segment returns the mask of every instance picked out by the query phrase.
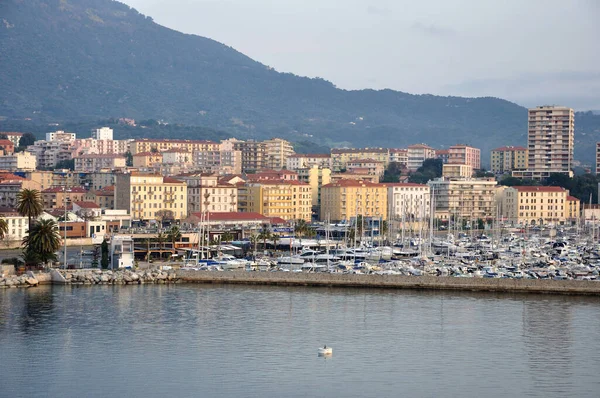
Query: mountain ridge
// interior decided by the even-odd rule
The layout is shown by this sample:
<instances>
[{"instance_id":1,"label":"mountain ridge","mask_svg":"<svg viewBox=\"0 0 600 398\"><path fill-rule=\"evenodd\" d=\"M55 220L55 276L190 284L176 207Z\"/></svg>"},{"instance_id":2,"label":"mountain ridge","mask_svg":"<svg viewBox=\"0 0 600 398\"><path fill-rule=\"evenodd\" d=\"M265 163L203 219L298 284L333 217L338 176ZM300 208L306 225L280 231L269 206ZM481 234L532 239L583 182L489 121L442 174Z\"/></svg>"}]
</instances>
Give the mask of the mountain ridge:
<instances>
[{"instance_id":1,"label":"mountain ridge","mask_svg":"<svg viewBox=\"0 0 600 398\"><path fill-rule=\"evenodd\" d=\"M323 79L301 77L288 73L281 73L217 41L200 36L182 33L160 25L127 5L114 0L6 0L0 6L0 53L7 55L0 58L0 85L5 88L0 92L0 115L10 119L31 118L39 122L90 120L124 117L139 119L161 119L169 122L204 126L242 137L263 138L278 136L296 141L308 138L324 145L382 146L400 147L417 142L426 142L433 146L443 147L460 142L480 147L484 152L501 145L525 145L527 133L526 108L495 97L470 98L412 94L386 89L343 90ZM600 116L588 115L586 124L589 135L600 136Z\"/></svg>"}]
</instances>

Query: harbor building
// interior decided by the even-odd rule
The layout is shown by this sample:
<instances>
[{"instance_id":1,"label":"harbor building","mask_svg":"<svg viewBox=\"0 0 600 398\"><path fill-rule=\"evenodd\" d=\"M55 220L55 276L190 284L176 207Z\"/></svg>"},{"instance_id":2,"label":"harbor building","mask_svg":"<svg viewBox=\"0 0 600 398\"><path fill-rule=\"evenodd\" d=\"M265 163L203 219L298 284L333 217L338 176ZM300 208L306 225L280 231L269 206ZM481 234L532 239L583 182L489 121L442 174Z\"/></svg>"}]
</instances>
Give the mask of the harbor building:
<instances>
[{"instance_id":1,"label":"harbor building","mask_svg":"<svg viewBox=\"0 0 600 398\"><path fill-rule=\"evenodd\" d=\"M358 180L340 180L323 186L321 190L321 199L320 220L330 219L332 221L350 220L358 215L365 217L380 217L385 220L388 214L387 203L388 193L386 184L381 184Z\"/></svg>"},{"instance_id":2,"label":"harbor building","mask_svg":"<svg viewBox=\"0 0 600 398\"><path fill-rule=\"evenodd\" d=\"M493 178L455 178L451 179L442 177L428 182L432 195L435 207L435 218L444 221L456 221L460 219L465 220L490 219L496 216L496 205L495 194L497 183Z\"/></svg>"},{"instance_id":3,"label":"harbor building","mask_svg":"<svg viewBox=\"0 0 600 398\"><path fill-rule=\"evenodd\" d=\"M569 192L565 188L553 186L515 186L504 189L503 198L503 207L507 220L512 223L521 225L562 224L569 220L577 219L579 211L579 201L575 198L569 199Z\"/></svg>"},{"instance_id":4,"label":"harbor building","mask_svg":"<svg viewBox=\"0 0 600 398\"><path fill-rule=\"evenodd\" d=\"M301 219L308 222L311 221L312 209L312 195L310 185L293 180L284 181L282 180L266 180L258 182L248 182L238 186L238 208L240 212L255 212L267 217L277 217L287 221Z\"/></svg>"},{"instance_id":5,"label":"harbor building","mask_svg":"<svg viewBox=\"0 0 600 398\"><path fill-rule=\"evenodd\" d=\"M218 175L202 173L189 173L175 176L175 178L184 182L187 184L188 209L188 215L195 212L202 212L206 211L217 212L237 212L238 204L237 187L230 184L220 183Z\"/></svg>"},{"instance_id":6,"label":"harbor building","mask_svg":"<svg viewBox=\"0 0 600 398\"><path fill-rule=\"evenodd\" d=\"M386 183L387 189L387 198L389 210L389 219L397 220L418 221L422 221L429 217L430 211L430 187L424 184L406 183Z\"/></svg>"},{"instance_id":7,"label":"harbor building","mask_svg":"<svg viewBox=\"0 0 600 398\"><path fill-rule=\"evenodd\" d=\"M117 174L115 180L115 200L114 207L118 210L127 210L134 221L155 221L159 222L185 219L187 215L187 187L186 183L177 179L149 173L133 172L129 174Z\"/></svg>"}]
</instances>

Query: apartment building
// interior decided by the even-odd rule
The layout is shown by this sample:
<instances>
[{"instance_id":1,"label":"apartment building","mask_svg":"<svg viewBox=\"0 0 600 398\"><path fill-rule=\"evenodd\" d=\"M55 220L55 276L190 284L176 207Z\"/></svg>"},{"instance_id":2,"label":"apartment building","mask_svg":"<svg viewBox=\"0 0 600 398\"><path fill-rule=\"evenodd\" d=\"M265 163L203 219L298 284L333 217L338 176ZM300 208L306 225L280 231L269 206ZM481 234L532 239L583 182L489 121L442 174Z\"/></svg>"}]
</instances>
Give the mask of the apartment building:
<instances>
[{"instance_id":1,"label":"apartment building","mask_svg":"<svg viewBox=\"0 0 600 398\"><path fill-rule=\"evenodd\" d=\"M330 169L332 168L332 162L330 154L293 154L288 157L286 164L286 169L296 171L302 169L309 169L315 166Z\"/></svg>"},{"instance_id":2,"label":"apartment building","mask_svg":"<svg viewBox=\"0 0 600 398\"><path fill-rule=\"evenodd\" d=\"M384 162L378 161L371 159L359 159L355 160L352 160L347 163L347 171L352 172L358 170L365 172L369 175L377 176L378 179L377 182L382 178L385 171Z\"/></svg>"},{"instance_id":3,"label":"apartment building","mask_svg":"<svg viewBox=\"0 0 600 398\"><path fill-rule=\"evenodd\" d=\"M102 128L93 129L92 132L92 138L96 140L113 140L113 129L112 129L108 127L100 127Z\"/></svg>"},{"instance_id":4,"label":"apartment building","mask_svg":"<svg viewBox=\"0 0 600 398\"><path fill-rule=\"evenodd\" d=\"M158 168L162 165L163 161L163 156L161 153L153 152L141 152L133 155L132 158L133 159L132 164L134 168L146 169L153 168Z\"/></svg>"},{"instance_id":5,"label":"apartment building","mask_svg":"<svg viewBox=\"0 0 600 398\"><path fill-rule=\"evenodd\" d=\"M449 163L450 151L447 149L438 149L440 150L435 150L435 158L441 160L443 164L445 164Z\"/></svg>"},{"instance_id":6,"label":"apartment building","mask_svg":"<svg viewBox=\"0 0 600 398\"><path fill-rule=\"evenodd\" d=\"M219 182L219 176L215 174L197 173L188 173L176 176L177 179L187 183L188 203L188 215L193 213L206 211L215 212L237 212L238 206L238 192L236 186Z\"/></svg>"},{"instance_id":7,"label":"apartment building","mask_svg":"<svg viewBox=\"0 0 600 398\"><path fill-rule=\"evenodd\" d=\"M573 177L572 168L574 145L574 121L575 117L574 110L568 107L550 106L541 106L528 110L528 169L523 171L513 171L513 176L521 178L536 179L543 179L554 173L562 173Z\"/></svg>"},{"instance_id":8,"label":"apartment building","mask_svg":"<svg viewBox=\"0 0 600 398\"><path fill-rule=\"evenodd\" d=\"M89 154L74 158L74 170L77 172L98 172L102 170L111 170L126 168L126 159L123 155L105 154Z\"/></svg>"},{"instance_id":9,"label":"apartment building","mask_svg":"<svg viewBox=\"0 0 600 398\"><path fill-rule=\"evenodd\" d=\"M515 224L525 225L558 224L563 224L570 218L577 218L579 201L575 198L568 203L569 191L561 187L551 186L546 187L542 186L515 186L504 189L503 198L503 208L506 213L505 216L508 221Z\"/></svg>"},{"instance_id":10,"label":"apartment building","mask_svg":"<svg viewBox=\"0 0 600 398\"><path fill-rule=\"evenodd\" d=\"M4 156L7 155L12 155L14 152L14 148L15 148L14 144L11 140L5 139L0 139L0 155Z\"/></svg>"},{"instance_id":11,"label":"apartment building","mask_svg":"<svg viewBox=\"0 0 600 398\"><path fill-rule=\"evenodd\" d=\"M403 167L408 167L408 151L407 149L397 148L391 148L393 149L389 149L389 163L397 163L401 165Z\"/></svg>"},{"instance_id":12,"label":"apartment building","mask_svg":"<svg viewBox=\"0 0 600 398\"><path fill-rule=\"evenodd\" d=\"M441 220L446 221L462 219L467 220L488 219L496 216L496 196L495 194L497 183L493 178L480 178L448 179L443 177L428 182L431 191L435 206L435 217Z\"/></svg>"},{"instance_id":13,"label":"apartment building","mask_svg":"<svg viewBox=\"0 0 600 398\"><path fill-rule=\"evenodd\" d=\"M261 169L267 168L267 145L265 142L253 141L255 140L242 141L231 139L227 141L233 142L233 149L241 152L241 170L243 173L254 172Z\"/></svg>"},{"instance_id":14,"label":"apartment building","mask_svg":"<svg viewBox=\"0 0 600 398\"><path fill-rule=\"evenodd\" d=\"M17 211L12 208L2 207L0 209L0 217L6 222L7 226L7 230L5 235L2 240L5 242L10 242L16 246L20 246L23 239L28 233L28 218L20 215Z\"/></svg>"},{"instance_id":15,"label":"apartment building","mask_svg":"<svg viewBox=\"0 0 600 398\"><path fill-rule=\"evenodd\" d=\"M134 140L116 140L102 139L86 138L84 139L76 139L72 141L73 149L73 153L77 155L92 154L103 154L108 155L112 154L117 155L124 155L129 149L130 143Z\"/></svg>"},{"instance_id":16,"label":"apartment building","mask_svg":"<svg viewBox=\"0 0 600 398\"><path fill-rule=\"evenodd\" d=\"M264 141L266 148L266 167L270 169L276 170L280 170L286 167L287 163L287 159L295 153L295 152L291 143L283 139L278 138L275 138Z\"/></svg>"},{"instance_id":17,"label":"apartment building","mask_svg":"<svg viewBox=\"0 0 600 398\"><path fill-rule=\"evenodd\" d=\"M46 140L46 141L50 142L51 141L65 141L70 142L76 139L76 135L75 133L71 133L59 130L59 131L47 133L45 134Z\"/></svg>"},{"instance_id":18,"label":"apartment building","mask_svg":"<svg viewBox=\"0 0 600 398\"><path fill-rule=\"evenodd\" d=\"M183 220L187 215L187 183L177 179L149 173L133 172L129 174L117 174L115 180L115 210L127 210L134 221L154 221L159 222L167 220Z\"/></svg>"},{"instance_id":19,"label":"apartment building","mask_svg":"<svg viewBox=\"0 0 600 398\"><path fill-rule=\"evenodd\" d=\"M254 212L270 218L277 217L287 221L300 219L310 222L312 217L312 198L311 187L307 184L302 183L298 181L263 181L261 182L251 182L238 186L238 208L240 212Z\"/></svg>"},{"instance_id":20,"label":"apartment building","mask_svg":"<svg viewBox=\"0 0 600 398\"><path fill-rule=\"evenodd\" d=\"M374 159L372 160L383 162L384 168L388 165L390 156L388 148L335 148L331 150L331 157L332 167L334 172L339 172L347 169L347 162L360 159Z\"/></svg>"},{"instance_id":21,"label":"apartment building","mask_svg":"<svg viewBox=\"0 0 600 398\"><path fill-rule=\"evenodd\" d=\"M87 192L83 187L73 187L69 188L61 187L53 187L41 191L41 195L44 208L48 210L59 209L64 209L65 205L69 206L70 203L78 201L84 201L84 196Z\"/></svg>"},{"instance_id":22,"label":"apartment building","mask_svg":"<svg viewBox=\"0 0 600 398\"><path fill-rule=\"evenodd\" d=\"M597 142L596 145L596 175L600 175L600 142Z\"/></svg>"},{"instance_id":23,"label":"apartment building","mask_svg":"<svg viewBox=\"0 0 600 398\"><path fill-rule=\"evenodd\" d=\"M162 164L176 164L181 166L185 165L188 166L192 165L193 161L192 153L180 148L173 148L162 152Z\"/></svg>"},{"instance_id":24,"label":"apartment building","mask_svg":"<svg viewBox=\"0 0 600 398\"><path fill-rule=\"evenodd\" d=\"M16 132L0 132L0 134L4 135L9 140L13 143L14 147L16 147L20 146L20 141L24 133Z\"/></svg>"},{"instance_id":25,"label":"apartment building","mask_svg":"<svg viewBox=\"0 0 600 398\"><path fill-rule=\"evenodd\" d=\"M500 174L509 173L513 171L522 171L528 169L528 151L526 148L519 146L503 146L495 149L491 151L491 173Z\"/></svg>"},{"instance_id":26,"label":"apartment building","mask_svg":"<svg viewBox=\"0 0 600 398\"><path fill-rule=\"evenodd\" d=\"M10 155L0 156L0 170L15 171L31 171L36 169L37 165L37 161L36 156L28 152L21 152Z\"/></svg>"},{"instance_id":27,"label":"apartment building","mask_svg":"<svg viewBox=\"0 0 600 398\"><path fill-rule=\"evenodd\" d=\"M464 144L452 145L454 146L449 147L448 152L448 164L462 164L470 166L472 170L481 170L481 157L480 148L475 148Z\"/></svg>"},{"instance_id":28,"label":"apartment building","mask_svg":"<svg viewBox=\"0 0 600 398\"><path fill-rule=\"evenodd\" d=\"M106 186L100 189L94 189L87 192L83 197L84 201L88 202L92 202L99 206L102 209L114 209L114 205L115 201L114 194L115 186Z\"/></svg>"},{"instance_id":29,"label":"apartment building","mask_svg":"<svg viewBox=\"0 0 600 398\"><path fill-rule=\"evenodd\" d=\"M61 135L51 140L42 140L34 141L36 142L25 150L35 156L37 161L37 167L40 169L54 169L58 163L62 161L71 160L73 151L73 140L63 140L57 139L63 136ZM70 138L72 133L66 133L66 138ZM51 135L56 133L47 133Z\"/></svg>"},{"instance_id":30,"label":"apartment building","mask_svg":"<svg viewBox=\"0 0 600 398\"><path fill-rule=\"evenodd\" d=\"M314 165L309 168L297 169L298 176L298 180L309 185L311 189L312 203L313 208L319 208L321 201L321 190L324 185L331 183L331 169L317 166L319 165Z\"/></svg>"},{"instance_id":31,"label":"apartment building","mask_svg":"<svg viewBox=\"0 0 600 398\"><path fill-rule=\"evenodd\" d=\"M335 221L349 220L359 215L366 217L380 217L385 220L388 214L387 205L387 185L357 180L340 180L323 186L321 190L321 200L320 217L322 221L328 219Z\"/></svg>"},{"instance_id":32,"label":"apartment building","mask_svg":"<svg viewBox=\"0 0 600 398\"><path fill-rule=\"evenodd\" d=\"M193 168L204 173L215 174L240 174L242 171L242 151L231 149L223 149L223 144L221 148L222 149L215 151L193 152Z\"/></svg>"},{"instance_id":33,"label":"apartment building","mask_svg":"<svg viewBox=\"0 0 600 398\"><path fill-rule=\"evenodd\" d=\"M387 199L388 203L389 219L409 221L423 221L430 216L430 187L424 184L404 183L386 183L387 189Z\"/></svg>"},{"instance_id":34,"label":"apartment building","mask_svg":"<svg viewBox=\"0 0 600 398\"><path fill-rule=\"evenodd\" d=\"M29 180L20 176L8 173L2 173L0 176L0 207L16 208L18 202L17 197L19 192L24 189L31 189L40 190L40 184L34 181Z\"/></svg>"},{"instance_id":35,"label":"apartment building","mask_svg":"<svg viewBox=\"0 0 600 398\"><path fill-rule=\"evenodd\" d=\"M446 178L468 178L473 176L473 170L471 166L466 164L453 164L447 163L449 164L443 164L442 172L442 176Z\"/></svg>"},{"instance_id":36,"label":"apartment building","mask_svg":"<svg viewBox=\"0 0 600 398\"><path fill-rule=\"evenodd\" d=\"M174 148L178 148L190 153L201 151L219 151L219 143L205 140L189 140L167 139L153 139L143 138L141 139L137 139L130 143L130 150L133 156L134 155L145 152L163 152Z\"/></svg>"},{"instance_id":37,"label":"apartment building","mask_svg":"<svg viewBox=\"0 0 600 398\"><path fill-rule=\"evenodd\" d=\"M425 160L435 158L435 150L432 148L424 144L415 144L407 147L407 153L408 161L407 166L410 171L416 171L422 165Z\"/></svg>"}]
</instances>

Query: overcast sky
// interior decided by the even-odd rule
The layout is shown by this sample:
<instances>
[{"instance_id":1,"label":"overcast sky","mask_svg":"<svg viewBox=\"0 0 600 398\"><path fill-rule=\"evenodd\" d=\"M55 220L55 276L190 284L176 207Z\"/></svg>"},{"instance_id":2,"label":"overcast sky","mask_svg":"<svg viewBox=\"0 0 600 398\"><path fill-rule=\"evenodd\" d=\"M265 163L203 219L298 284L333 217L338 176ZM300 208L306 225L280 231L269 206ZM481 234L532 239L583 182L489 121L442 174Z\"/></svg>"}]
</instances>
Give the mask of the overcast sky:
<instances>
[{"instance_id":1,"label":"overcast sky","mask_svg":"<svg viewBox=\"0 0 600 398\"><path fill-rule=\"evenodd\" d=\"M388 88L413 93L468 96L493 96L508 99L525 106L556 104L570 106L579 110L600 109L600 0L424 0L420 1L384 0L122 0L142 13L153 17L157 23L184 32L208 37L231 46L254 59L277 70L312 77L323 77L343 89Z\"/></svg>"}]
</instances>

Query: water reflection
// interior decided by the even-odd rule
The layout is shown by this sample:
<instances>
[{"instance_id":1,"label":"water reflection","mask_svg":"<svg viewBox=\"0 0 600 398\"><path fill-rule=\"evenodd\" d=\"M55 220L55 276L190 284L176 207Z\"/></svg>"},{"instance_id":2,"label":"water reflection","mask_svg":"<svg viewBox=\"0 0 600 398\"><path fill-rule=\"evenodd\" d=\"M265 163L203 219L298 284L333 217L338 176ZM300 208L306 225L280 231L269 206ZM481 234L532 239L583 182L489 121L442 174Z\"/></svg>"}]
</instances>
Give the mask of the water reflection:
<instances>
[{"instance_id":1,"label":"water reflection","mask_svg":"<svg viewBox=\"0 0 600 398\"><path fill-rule=\"evenodd\" d=\"M49 396L140 396L251 396L262 397L297 396L397 396L399 391L408 396L512 395L517 396L595 396L599 386L593 373L600 365L597 342L600 337L600 299L586 298L450 292L317 288L186 285L143 285L139 286L79 286L0 291L0 371L6 392L18 391L21 396L43 391ZM325 344L335 347L335 356L315 356L315 350ZM101 384L88 375L112 382ZM31 372L39 376L33 379L25 376Z\"/></svg>"}]
</instances>

